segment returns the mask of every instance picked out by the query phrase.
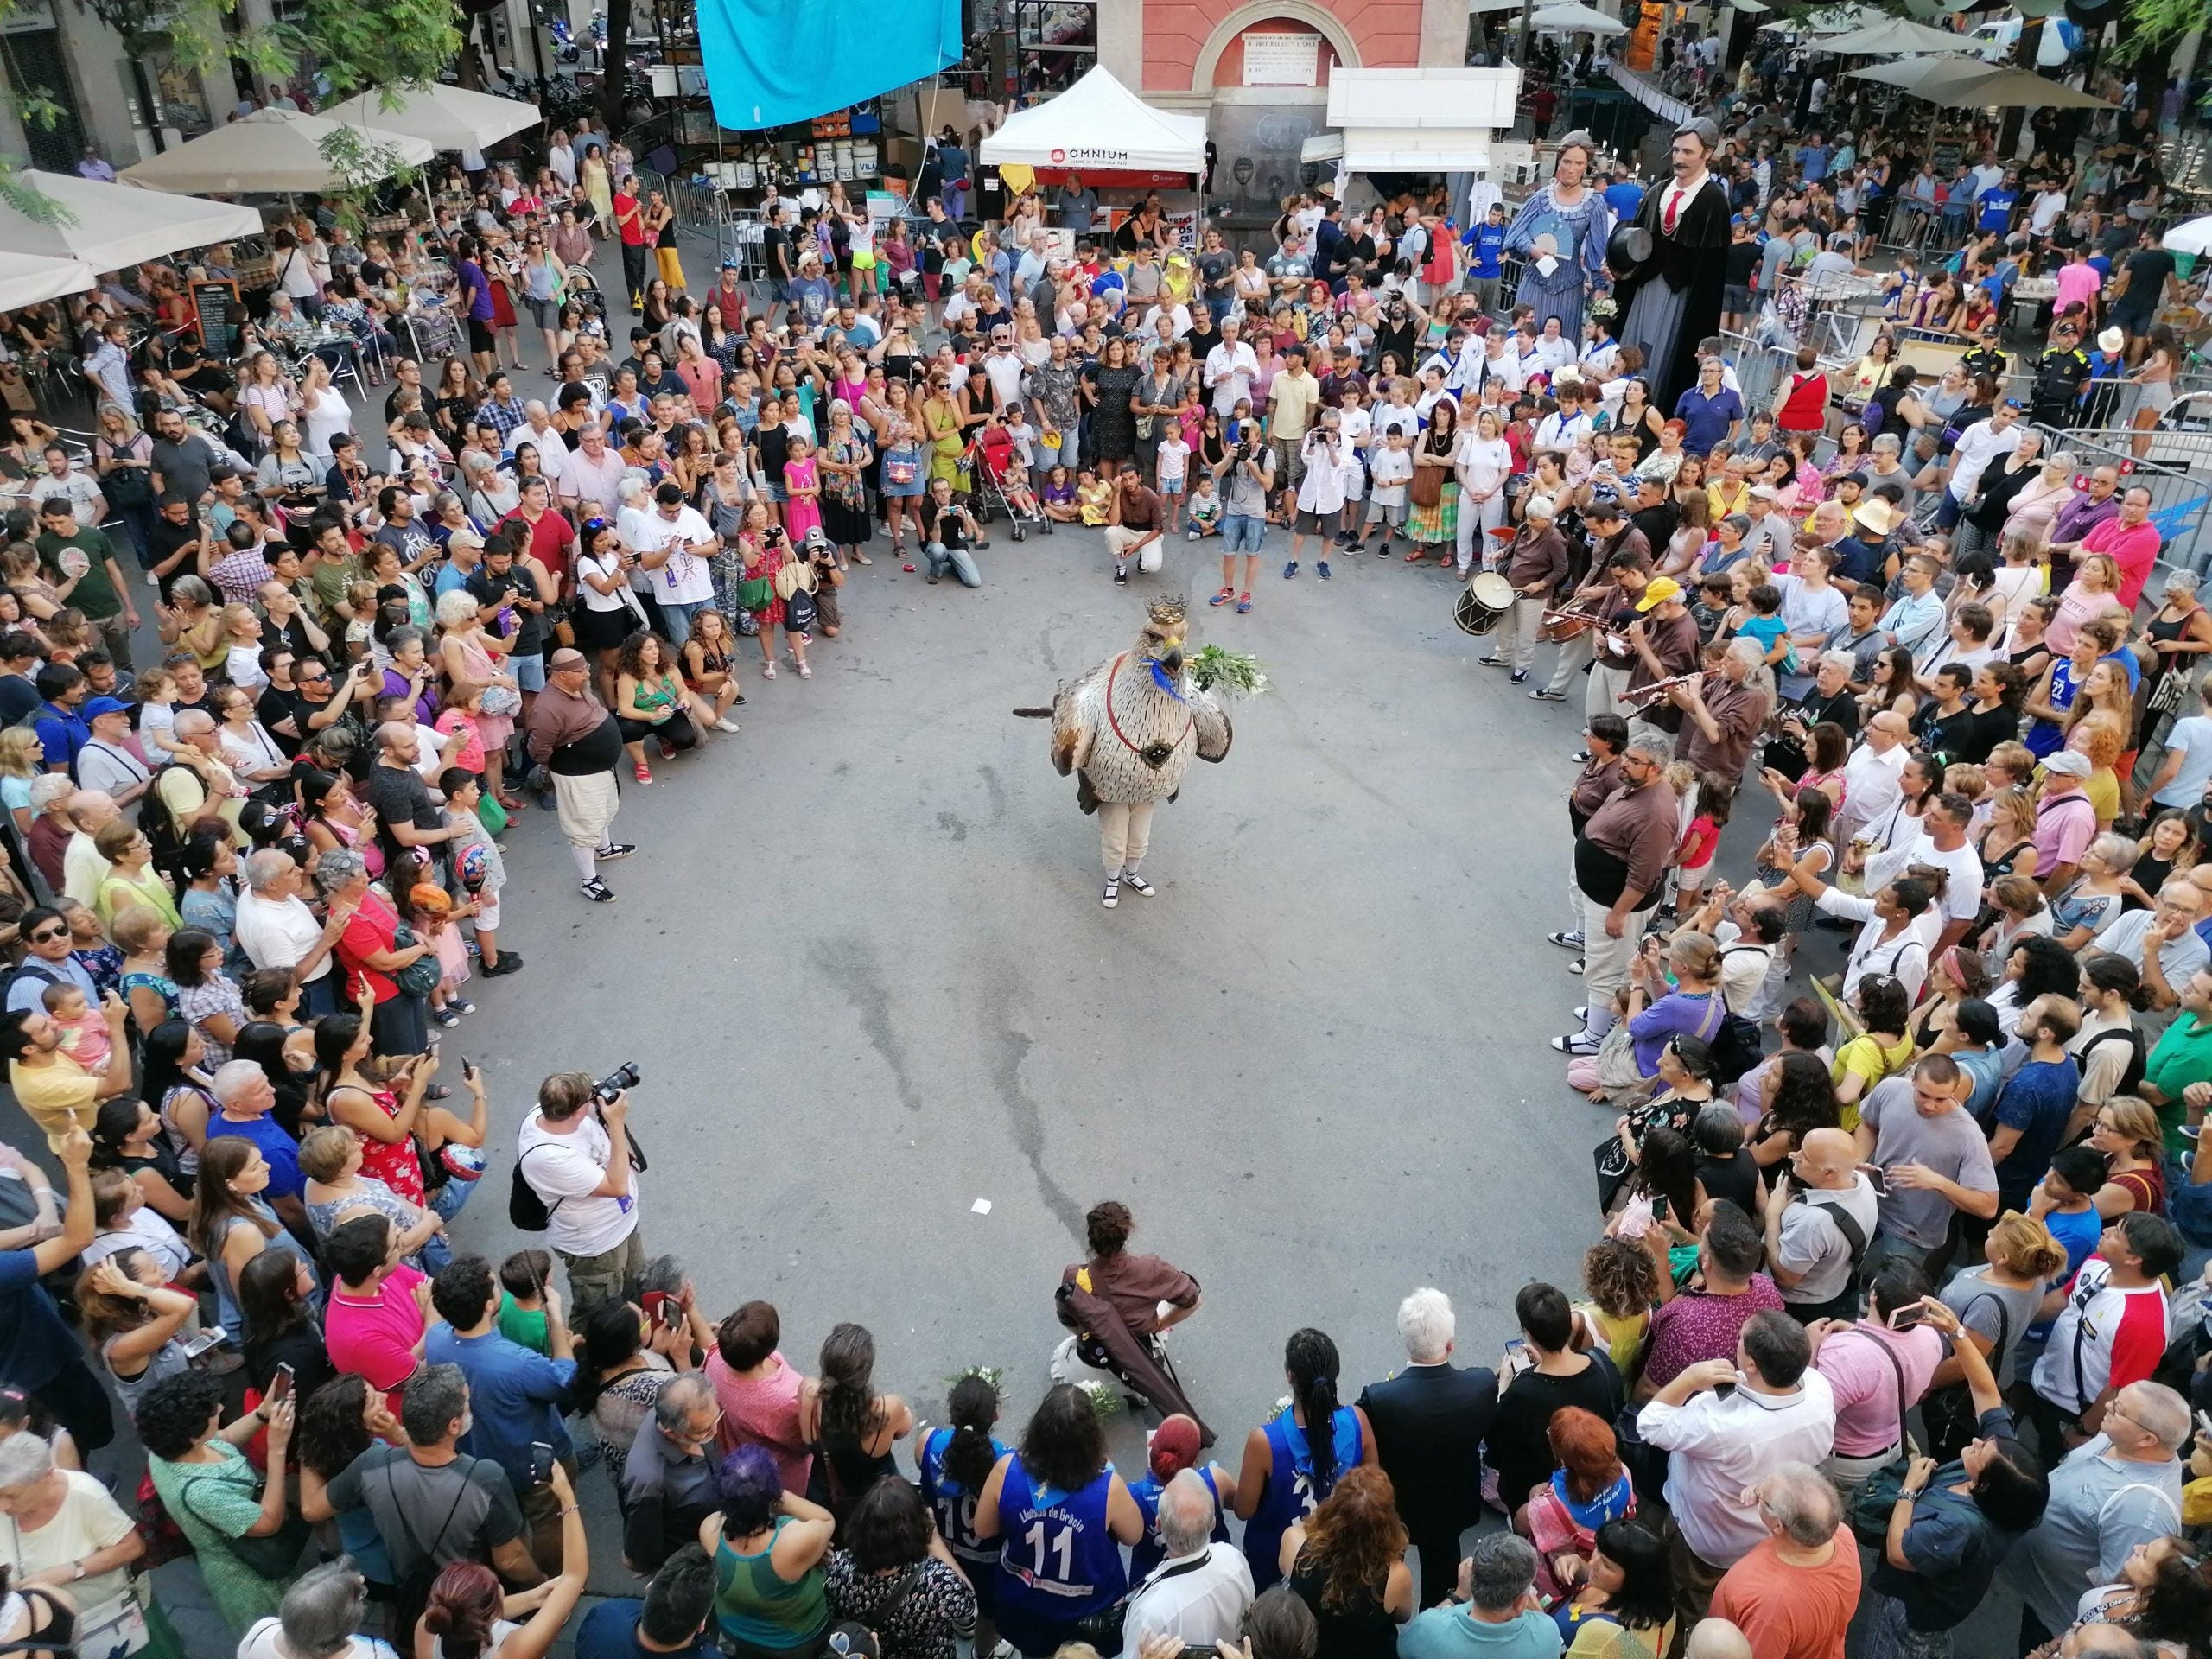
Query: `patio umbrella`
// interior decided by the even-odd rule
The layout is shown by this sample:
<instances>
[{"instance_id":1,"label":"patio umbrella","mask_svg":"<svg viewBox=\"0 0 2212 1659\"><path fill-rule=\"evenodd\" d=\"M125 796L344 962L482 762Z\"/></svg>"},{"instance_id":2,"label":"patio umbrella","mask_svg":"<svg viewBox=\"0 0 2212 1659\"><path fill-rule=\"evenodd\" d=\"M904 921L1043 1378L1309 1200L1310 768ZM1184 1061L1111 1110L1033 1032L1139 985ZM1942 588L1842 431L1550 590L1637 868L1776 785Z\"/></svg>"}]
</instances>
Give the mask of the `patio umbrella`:
<instances>
[{"instance_id":1,"label":"patio umbrella","mask_svg":"<svg viewBox=\"0 0 2212 1659\"><path fill-rule=\"evenodd\" d=\"M1819 50L1842 55L1892 55L1959 53L1967 43L1958 33L1893 16L1852 31L1820 40Z\"/></svg>"},{"instance_id":2,"label":"patio umbrella","mask_svg":"<svg viewBox=\"0 0 2212 1659\"><path fill-rule=\"evenodd\" d=\"M503 138L540 124L541 114L533 105L438 83L418 87L400 86L369 91L319 111L327 118L428 140L440 151L487 149ZM396 102L387 106L386 91Z\"/></svg>"},{"instance_id":3,"label":"patio umbrella","mask_svg":"<svg viewBox=\"0 0 2212 1659\"><path fill-rule=\"evenodd\" d=\"M62 209L63 221L46 224L0 203L0 246L11 253L60 261L78 261L97 272L109 271L211 244L260 233L261 216L248 207L129 188L122 185L35 169L26 169L16 177Z\"/></svg>"},{"instance_id":4,"label":"patio umbrella","mask_svg":"<svg viewBox=\"0 0 2212 1659\"><path fill-rule=\"evenodd\" d=\"M1590 6L1571 0L1567 3L1554 4L1535 11L1529 21L1535 29L1602 35L1626 34L1628 26Z\"/></svg>"},{"instance_id":5,"label":"patio umbrella","mask_svg":"<svg viewBox=\"0 0 2212 1659\"><path fill-rule=\"evenodd\" d=\"M2051 107L2109 110L2111 104L2031 72L1986 63L1975 57L1952 56L1915 58L1848 72L1852 77L1892 86L1945 108L1964 109Z\"/></svg>"},{"instance_id":6,"label":"patio umbrella","mask_svg":"<svg viewBox=\"0 0 2212 1659\"><path fill-rule=\"evenodd\" d=\"M2162 240L2164 247L2171 253L2202 257L2212 252L2212 216L2204 216L2185 222L2164 232Z\"/></svg>"},{"instance_id":7,"label":"patio umbrella","mask_svg":"<svg viewBox=\"0 0 2212 1659\"><path fill-rule=\"evenodd\" d=\"M120 172L120 179L152 191L215 194L318 192L349 188L431 160L436 147L428 139L286 110L259 110ZM352 131L369 159L369 178L334 166L322 147L332 134Z\"/></svg>"},{"instance_id":8,"label":"patio umbrella","mask_svg":"<svg viewBox=\"0 0 2212 1659\"><path fill-rule=\"evenodd\" d=\"M0 251L0 312L92 289L97 277L92 268L78 260Z\"/></svg>"}]
</instances>

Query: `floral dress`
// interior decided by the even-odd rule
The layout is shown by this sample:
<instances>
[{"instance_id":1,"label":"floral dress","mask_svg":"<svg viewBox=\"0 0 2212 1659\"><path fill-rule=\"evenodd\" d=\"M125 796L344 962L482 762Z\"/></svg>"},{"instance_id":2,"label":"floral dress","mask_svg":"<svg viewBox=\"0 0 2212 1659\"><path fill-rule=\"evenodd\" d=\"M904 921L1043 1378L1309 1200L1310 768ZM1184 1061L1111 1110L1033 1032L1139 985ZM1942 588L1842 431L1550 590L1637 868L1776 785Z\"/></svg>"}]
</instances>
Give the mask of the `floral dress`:
<instances>
[{"instance_id":1,"label":"floral dress","mask_svg":"<svg viewBox=\"0 0 2212 1659\"><path fill-rule=\"evenodd\" d=\"M786 543L779 543L764 548L747 544L746 548L745 580L766 580L769 584L767 602L753 610L753 614L763 632L783 625L785 616L784 603L774 593L774 576L787 561Z\"/></svg>"},{"instance_id":2,"label":"floral dress","mask_svg":"<svg viewBox=\"0 0 2212 1659\"><path fill-rule=\"evenodd\" d=\"M402 1198L420 1208L428 1201L415 1139L411 1132L396 1142L386 1142L362 1135L362 1174L381 1182ZM401 1106L396 1095L391 1090L368 1090L349 1084L349 1092L365 1095L387 1118L397 1121Z\"/></svg>"},{"instance_id":3,"label":"floral dress","mask_svg":"<svg viewBox=\"0 0 2212 1659\"><path fill-rule=\"evenodd\" d=\"M825 532L834 546L860 545L872 539L873 525L868 515L866 493L861 476L824 472L823 475L823 493L819 503ZM870 445L856 434L844 440L832 440L827 447L828 457L840 464L866 467L874 456Z\"/></svg>"}]
</instances>

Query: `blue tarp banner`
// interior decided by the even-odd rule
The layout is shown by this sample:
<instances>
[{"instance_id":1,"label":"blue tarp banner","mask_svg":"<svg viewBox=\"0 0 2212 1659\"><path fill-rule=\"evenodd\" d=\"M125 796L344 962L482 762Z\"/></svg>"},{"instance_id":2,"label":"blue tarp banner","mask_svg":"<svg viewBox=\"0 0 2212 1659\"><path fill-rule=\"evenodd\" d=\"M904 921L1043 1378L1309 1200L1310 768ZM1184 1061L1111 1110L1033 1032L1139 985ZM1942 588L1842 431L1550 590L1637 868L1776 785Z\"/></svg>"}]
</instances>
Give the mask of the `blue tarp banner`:
<instances>
[{"instance_id":1,"label":"blue tarp banner","mask_svg":"<svg viewBox=\"0 0 2212 1659\"><path fill-rule=\"evenodd\" d=\"M703 63L716 120L728 130L748 130L790 124L836 111L936 73L962 57L961 0L700 0L696 9Z\"/></svg>"}]
</instances>

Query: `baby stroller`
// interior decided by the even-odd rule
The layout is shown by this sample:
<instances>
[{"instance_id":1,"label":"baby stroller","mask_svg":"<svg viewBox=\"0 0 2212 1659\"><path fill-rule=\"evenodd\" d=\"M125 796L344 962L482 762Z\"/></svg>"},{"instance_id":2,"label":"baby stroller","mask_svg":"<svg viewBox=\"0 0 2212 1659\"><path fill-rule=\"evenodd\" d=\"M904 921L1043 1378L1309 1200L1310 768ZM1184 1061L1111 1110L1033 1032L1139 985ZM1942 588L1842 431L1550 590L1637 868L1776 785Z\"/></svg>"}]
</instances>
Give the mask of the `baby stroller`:
<instances>
[{"instance_id":1,"label":"baby stroller","mask_svg":"<svg viewBox=\"0 0 2212 1659\"><path fill-rule=\"evenodd\" d=\"M1008 498L1009 488L1027 484L1010 440L1007 438L1003 428L988 425L980 429L963 451L959 464L968 488L971 511L979 524L988 524L995 515L1005 518L1009 525L1011 540L1022 543L1031 523L1039 523L1049 534L1052 524L1040 517L1033 521L1016 512Z\"/></svg>"}]
</instances>

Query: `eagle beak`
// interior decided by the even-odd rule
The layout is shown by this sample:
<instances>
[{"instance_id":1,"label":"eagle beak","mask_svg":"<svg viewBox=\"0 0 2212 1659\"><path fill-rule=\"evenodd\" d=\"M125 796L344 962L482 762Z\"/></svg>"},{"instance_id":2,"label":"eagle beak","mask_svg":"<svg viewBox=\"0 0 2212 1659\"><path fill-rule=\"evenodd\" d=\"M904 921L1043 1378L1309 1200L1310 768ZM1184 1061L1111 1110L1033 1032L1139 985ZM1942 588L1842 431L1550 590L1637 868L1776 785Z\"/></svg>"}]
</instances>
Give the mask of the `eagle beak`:
<instances>
[{"instance_id":1,"label":"eagle beak","mask_svg":"<svg viewBox=\"0 0 2212 1659\"><path fill-rule=\"evenodd\" d=\"M1184 658L1179 645L1172 645L1160 660L1163 666L1171 676L1179 675L1183 665Z\"/></svg>"}]
</instances>

